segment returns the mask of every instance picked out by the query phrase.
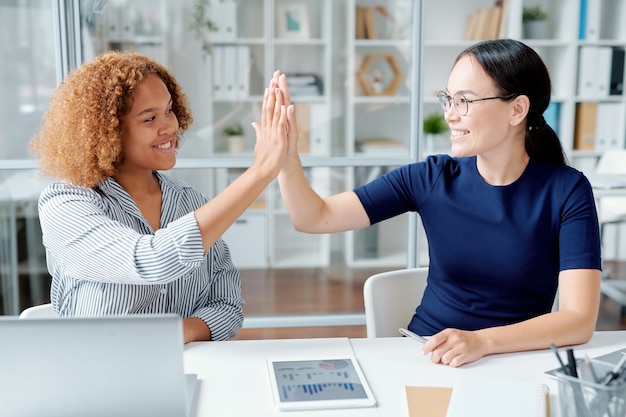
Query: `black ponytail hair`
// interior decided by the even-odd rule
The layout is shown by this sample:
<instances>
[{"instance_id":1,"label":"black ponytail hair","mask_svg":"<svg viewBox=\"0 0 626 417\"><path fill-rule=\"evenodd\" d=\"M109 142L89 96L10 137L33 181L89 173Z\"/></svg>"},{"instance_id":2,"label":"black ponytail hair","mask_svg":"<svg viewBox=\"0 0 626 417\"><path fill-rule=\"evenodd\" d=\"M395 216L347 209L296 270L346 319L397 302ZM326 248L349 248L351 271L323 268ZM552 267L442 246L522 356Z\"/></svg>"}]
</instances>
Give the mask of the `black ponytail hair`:
<instances>
[{"instance_id":1,"label":"black ponytail hair","mask_svg":"<svg viewBox=\"0 0 626 417\"><path fill-rule=\"evenodd\" d=\"M527 153L533 159L560 165L566 165L567 161L562 145L556 133L546 122L543 115L549 104L551 95L551 83L548 71L542 59L533 49L519 41L511 39L485 40L469 47L459 54L456 61L465 56L471 55L494 81L498 90L496 94L502 96L514 96L525 95L529 98L530 106L526 121L525 145Z\"/></svg>"}]
</instances>

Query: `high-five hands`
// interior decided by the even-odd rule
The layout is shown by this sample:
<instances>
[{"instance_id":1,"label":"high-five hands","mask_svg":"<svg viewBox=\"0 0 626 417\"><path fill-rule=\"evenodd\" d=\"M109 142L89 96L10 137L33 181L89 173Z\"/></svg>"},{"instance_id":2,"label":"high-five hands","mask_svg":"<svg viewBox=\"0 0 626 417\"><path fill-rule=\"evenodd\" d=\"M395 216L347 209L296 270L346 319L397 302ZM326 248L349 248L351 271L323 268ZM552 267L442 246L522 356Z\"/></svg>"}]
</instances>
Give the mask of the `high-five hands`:
<instances>
[{"instance_id":1,"label":"high-five hands","mask_svg":"<svg viewBox=\"0 0 626 417\"><path fill-rule=\"evenodd\" d=\"M277 70L273 75L269 85L270 89L277 89L282 93L283 103L288 108L287 117L287 125L288 153L297 153L297 145L298 133L295 116L295 108L291 101L286 76Z\"/></svg>"},{"instance_id":2,"label":"high-five hands","mask_svg":"<svg viewBox=\"0 0 626 417\"><path fill-rule=\"evenodd\" d=\"M294 130L297 138L297 131L289 127L290 120L295 127L294 109L289 97L285 75L280 75L277 71L272 78L269 87L265 89L261 113L261 124L254 122L252 123L256 136L256 143L254 151L255 163L271 170L272 177L276 176L283 164L291 139L290 132Z\"/></svg>"}]
</instances>

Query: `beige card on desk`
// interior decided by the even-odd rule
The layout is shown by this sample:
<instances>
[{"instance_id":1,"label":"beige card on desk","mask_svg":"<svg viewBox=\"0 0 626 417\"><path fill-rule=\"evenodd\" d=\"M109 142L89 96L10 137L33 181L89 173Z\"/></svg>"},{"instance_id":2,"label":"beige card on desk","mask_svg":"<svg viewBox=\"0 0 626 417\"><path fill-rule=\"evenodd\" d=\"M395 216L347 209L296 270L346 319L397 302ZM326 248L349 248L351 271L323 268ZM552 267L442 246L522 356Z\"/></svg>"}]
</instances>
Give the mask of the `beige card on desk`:
<instances>
[{"instance_id":1,"label":"beige card on desk","mask_svg":"<svg viewBox=\"0 0 626 417\"><path fill-rule=\"evenodd\" d=\"M447 412L448 405L452 392L452 388L448 387L424 387L406 386L405 388L409 414L409 417L445 417Z\"/></svg>"}]
</instances>

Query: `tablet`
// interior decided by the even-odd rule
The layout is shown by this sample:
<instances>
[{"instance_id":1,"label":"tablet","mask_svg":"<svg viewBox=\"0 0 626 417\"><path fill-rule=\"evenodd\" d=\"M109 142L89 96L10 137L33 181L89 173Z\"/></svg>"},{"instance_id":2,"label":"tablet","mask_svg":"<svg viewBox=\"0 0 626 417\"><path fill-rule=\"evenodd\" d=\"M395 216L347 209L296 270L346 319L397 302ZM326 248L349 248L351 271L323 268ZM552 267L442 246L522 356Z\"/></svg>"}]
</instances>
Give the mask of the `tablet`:
<instances>
[{"instance_id":1,"label":"tablet","mask_svg":"<svg viewBox=\"0 0 626 417\"><path fill-rule=\"evenodd\" d=\"M376 401L363 373L354 357L324 358L309 358L298 359L268 359L267 361L274 403L279 410L297 410L372 407L376 405Z\"/></svg>"}]
</instances>

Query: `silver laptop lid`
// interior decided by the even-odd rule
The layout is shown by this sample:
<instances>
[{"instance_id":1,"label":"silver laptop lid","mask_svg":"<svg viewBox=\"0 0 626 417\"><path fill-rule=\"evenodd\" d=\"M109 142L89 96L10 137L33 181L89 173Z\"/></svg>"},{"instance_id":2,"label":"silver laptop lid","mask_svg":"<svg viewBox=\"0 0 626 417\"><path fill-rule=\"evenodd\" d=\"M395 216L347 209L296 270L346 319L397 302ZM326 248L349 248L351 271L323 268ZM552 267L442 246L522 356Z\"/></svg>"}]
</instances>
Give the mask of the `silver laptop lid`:
<instances>
[{"instance_id":1,"label":"silver laptop lid","mask_svg":"<svg viewBox=\"0 0 626 417\"><path fill-rule=\"evenodd\" d=\"M183 365L183 340L181 319L174 316L139 316L84 318L20 319L14 317L0 317L0 416L7 416L118 416L186 417L188 411L186 403L186 384Z\"/></svg>"}]
</instances>

